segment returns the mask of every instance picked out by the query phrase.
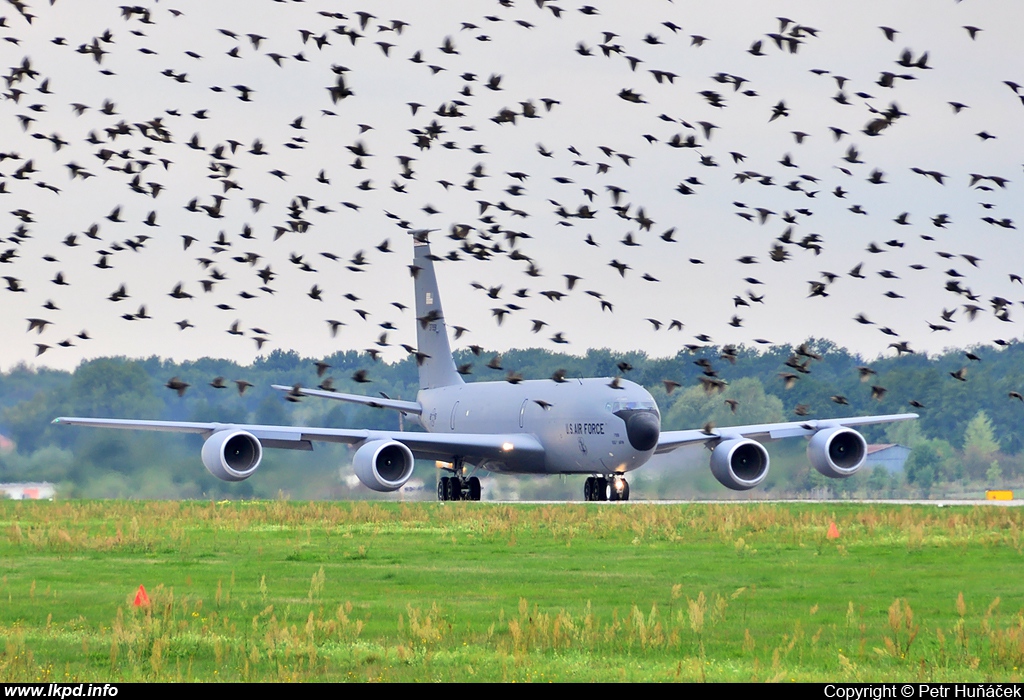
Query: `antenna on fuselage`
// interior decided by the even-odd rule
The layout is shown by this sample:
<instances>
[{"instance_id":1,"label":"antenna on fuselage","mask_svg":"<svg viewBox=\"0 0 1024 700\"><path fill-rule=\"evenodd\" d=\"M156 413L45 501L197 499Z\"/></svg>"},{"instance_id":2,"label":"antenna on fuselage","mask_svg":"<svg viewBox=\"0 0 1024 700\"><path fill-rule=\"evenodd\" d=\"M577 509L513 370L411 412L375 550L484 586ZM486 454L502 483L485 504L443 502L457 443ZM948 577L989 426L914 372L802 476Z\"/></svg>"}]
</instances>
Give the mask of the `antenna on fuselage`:
<instances>
[{"instance_id":1,"label":"antenna on fuselage","mask_svg":"<svg viewBox=\"0 0 1024 700\"><path fill-rule=\"evenodd\" d=\"M415 308L417 320L417 350L425 356L418 368L420 390L463 384L463 379L457 371L449 343L429 244L415 244L414 249L414 260L412 270L415 281Z\"/></svg>"}]
</instances>

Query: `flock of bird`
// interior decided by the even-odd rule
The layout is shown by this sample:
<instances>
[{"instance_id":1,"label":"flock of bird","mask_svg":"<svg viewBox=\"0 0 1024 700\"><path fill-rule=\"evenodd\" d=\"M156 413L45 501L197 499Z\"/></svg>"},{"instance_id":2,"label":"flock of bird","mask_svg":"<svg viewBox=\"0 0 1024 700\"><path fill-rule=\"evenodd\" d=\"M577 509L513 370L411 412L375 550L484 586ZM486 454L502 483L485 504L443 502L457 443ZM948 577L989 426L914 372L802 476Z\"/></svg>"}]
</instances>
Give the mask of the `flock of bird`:
<instances>
[{"instance_id":1,"label":"flock of bird","mask_svg":"<svg viewBox=\"0 0 1024 700\"><path fill-rule=\"evenodd\" d=\"M1002 28L976 25L967 2L927 11L947 23L939 45L913 49L900 42L925 35L913 25L848 27L819 7L812 18L774 17L759 3L732 3L747 16L712 19L694 3L653 2L626 9L616 3L570 6L551 0L503 0L465 5L399 2L361 7L331 2L168 3L155 0L134 5L8 0L10 13L1 19L5 137L0 156L0 208L8 216L0 249L0 321L8 328L4 362L72 363L97 354L229 354L243 359L278 348L320 353L365 346L368 364L351 379L372 382L372 362L419 353L395 338L411 339L417 320L408 306L411 238L433 243L455 347L545 345L579 351L592 344L670 353L715 345L728 363L742 346L792 341L792 317L822 319L822 335L842 326L868 350L907 355L947 333L963 341L1011 343L1024 290L1013 193L1022 174L1013 132L1024 110L1024 65L1000 64L965 81L955 71L975 52L1015 53L1009 41L985 43ZM819 357L804 343L778 372L779 382L792 387ZM459 371L523 379L497 357ZM701 386L718 392L727 385L714 365L703 359ZM865 366L860 373L875 399L886 395ZM28 341L15 340L15 325L27 323ZM167 387L183 395L188 385L174 377ZM318 365L322 389L334 387ZM969 379L964 368L948 381Z\"/></svg>"}]
</instances>

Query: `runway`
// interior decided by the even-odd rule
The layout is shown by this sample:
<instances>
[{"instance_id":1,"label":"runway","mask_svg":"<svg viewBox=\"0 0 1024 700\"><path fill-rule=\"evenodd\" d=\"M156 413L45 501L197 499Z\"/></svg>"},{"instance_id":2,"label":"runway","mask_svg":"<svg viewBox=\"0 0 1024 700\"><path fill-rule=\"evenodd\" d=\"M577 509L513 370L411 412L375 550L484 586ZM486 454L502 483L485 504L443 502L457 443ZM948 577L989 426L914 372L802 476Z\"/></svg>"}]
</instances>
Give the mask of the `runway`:
<instances>
[{"instance_id":1,"label":"runway","mask_svg":"<svg viewBox=\"0 0 1024 700\"><path fill-rule=\"evenodd\" d=\"M651 500L633 499L624 502L546 501L483 501L488 503L541 505L572 504L576 503L596 506L626 506L639 504L648 505L713 505L770 504L774 505L785 504L800 504L865 505L872 504L883 505L932 506L937 508L952 507L977 506L1007 507L1011 508L1024 506L1024 499L1003 500L967 499L946 499L934 500L912 499L907 500L889 499L787 499L771 500L767 499L749 500Z\"/></svg>"}]
</instances>

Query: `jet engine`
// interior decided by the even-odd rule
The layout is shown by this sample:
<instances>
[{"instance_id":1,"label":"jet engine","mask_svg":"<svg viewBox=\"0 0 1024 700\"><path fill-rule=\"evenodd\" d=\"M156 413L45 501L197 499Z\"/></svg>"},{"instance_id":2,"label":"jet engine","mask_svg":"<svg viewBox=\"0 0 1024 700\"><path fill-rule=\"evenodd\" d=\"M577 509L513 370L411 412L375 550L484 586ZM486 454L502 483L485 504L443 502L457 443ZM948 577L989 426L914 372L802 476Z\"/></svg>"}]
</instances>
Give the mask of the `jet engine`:
<instances>
[{"instance_id":1,"label":"jet engine","mask_svg":"<svg viewBox=\"0 0 1024 700\"><path fill-rule=\"evenodd\" d=\"M212 434L205 442L202 449L202 460L209 473L222 480L235 482L245 480L255 472L261 462L262 454L262 445L254 435L244 431L221 430Z\"/></svg>"},{"instance_id":2,"label":"jet engine","mask_svg":"<svg viewBox=\"0 0 1024 700\"><path fill-rule=\"evenodd\" d=\"M853 475L864 463L867 451L866 442L862 435L853 429L842 427L837 427L819 431L811 438L807 448L808 459L818 472L830 478L846 478Z\"/></svg>"},{"instance_id":3,"label":"jet engine","mask_svg":"<svg viewBox=\"0 0 1024 700\"><path fill-rule=\"evenodd\" d=\"M402 487L412 475L414 464L414 457L409 448L400 442L389 440L377 440L363 443L353 456L353 467L358 478L367 487L376 491L387 492L394 491Z\"/></svg>"},{"instance_id":4,"label":"jet engine","mask_svg":"<svg viewBox=\"0 0 1024 700\"><path fill-rule=\"evenodd\" d=\"M711 471L718 481L728 488L735 490L748 490L760 484L768 474L769 464L769 455L764 446L756 441L742 437L722 441L713 449L711 457Z\"/></svg>"}]
</instances>

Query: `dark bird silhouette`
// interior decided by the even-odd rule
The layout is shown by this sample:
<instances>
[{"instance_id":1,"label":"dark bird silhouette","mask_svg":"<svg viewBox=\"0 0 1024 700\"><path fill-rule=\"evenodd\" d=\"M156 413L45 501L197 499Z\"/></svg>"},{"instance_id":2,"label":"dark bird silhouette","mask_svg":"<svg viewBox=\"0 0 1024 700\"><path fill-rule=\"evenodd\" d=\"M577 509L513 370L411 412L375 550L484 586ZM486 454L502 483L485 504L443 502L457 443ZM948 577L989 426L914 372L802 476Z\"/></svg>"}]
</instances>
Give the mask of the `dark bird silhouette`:
<instances>
[{"instance_id":1,"label":"dark bird silhouette","mask_svg":"<svg viewBox=\"0 0 1024 700\"><path fill-rule=\"evenodd\" d=\"M177 377L172 377L165 385L166 387L175 391L179 397L183 397L186 391L191 385L181 380Z\"/></svg>"}]
</instances>

